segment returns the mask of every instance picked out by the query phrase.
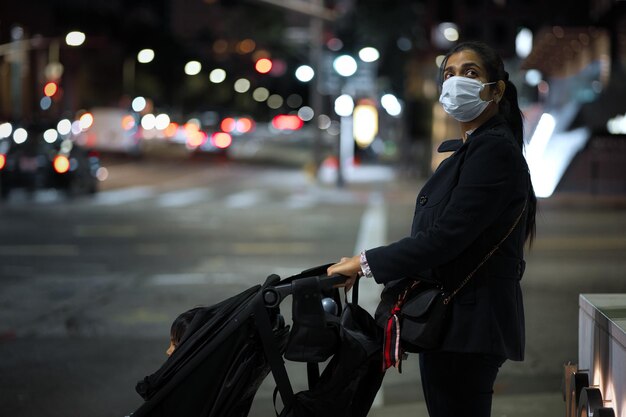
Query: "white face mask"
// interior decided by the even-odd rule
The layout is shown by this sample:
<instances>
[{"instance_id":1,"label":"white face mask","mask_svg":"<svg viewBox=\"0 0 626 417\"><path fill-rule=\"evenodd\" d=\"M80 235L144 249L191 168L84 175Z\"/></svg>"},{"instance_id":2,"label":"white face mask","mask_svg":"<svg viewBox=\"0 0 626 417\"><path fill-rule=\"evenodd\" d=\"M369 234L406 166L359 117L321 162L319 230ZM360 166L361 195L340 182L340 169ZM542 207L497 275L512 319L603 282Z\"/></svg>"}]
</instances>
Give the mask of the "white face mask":
<instances>
[{"instance_id":1,"label":"white face mask","mask_svg":"<svg viewBox=\"0 0 626 417\"><path fill-rule=\"evenodd\" d=\"M444 81L441 94L439 100L446 112L457 120L463 122L467 122L475 119L486 109L489 103L494 100L485 101L480 98L480 93L483 89L485 85L494 84L496 82L487 83L483 84L478 80L461 76L452 76Z\"/></svg>"}]
</instances>

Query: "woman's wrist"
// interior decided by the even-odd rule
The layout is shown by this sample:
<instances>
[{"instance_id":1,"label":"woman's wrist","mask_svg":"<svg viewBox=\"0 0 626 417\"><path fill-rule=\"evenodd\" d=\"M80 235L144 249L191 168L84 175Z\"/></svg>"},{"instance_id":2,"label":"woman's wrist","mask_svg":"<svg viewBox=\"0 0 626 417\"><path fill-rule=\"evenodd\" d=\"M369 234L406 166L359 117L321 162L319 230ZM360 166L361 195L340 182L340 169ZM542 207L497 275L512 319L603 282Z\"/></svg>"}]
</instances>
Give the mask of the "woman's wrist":
<instances>
[{"instance_id":1,"label":"woman's wrist","mask_svg":"<svg viewBox=\"0 0 626 417\"><path fill-rule=\"evenodd\" d=\"M370 268L369 264L367 260L366 253L365 251L361 251L359 258L361 271L359 275L364 277L367 278L373 278L373 275Z\"/></svg>"}]
</instances>

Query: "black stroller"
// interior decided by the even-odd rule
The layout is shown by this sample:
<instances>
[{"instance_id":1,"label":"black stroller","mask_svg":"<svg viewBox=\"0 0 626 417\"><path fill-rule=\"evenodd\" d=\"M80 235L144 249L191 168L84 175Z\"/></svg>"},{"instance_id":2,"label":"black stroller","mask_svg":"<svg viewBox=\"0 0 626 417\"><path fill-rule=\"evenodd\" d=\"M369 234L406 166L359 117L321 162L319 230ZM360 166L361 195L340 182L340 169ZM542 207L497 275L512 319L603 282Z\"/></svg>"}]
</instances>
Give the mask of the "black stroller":
<instances>
[{"instance_id":1,"label":"black stroller","mask_svg":"<svg viewBox=\"0 0 626 417\"><path fill-rule=\"evenodd\" d=\"M358 283L353 287L352 302L342 302L339 291L335 286L345 281L343 276L326 277L326 264L282 280L276 275L270 275L264 284L253 287L216 305L204 309L196 315L176 349L160 369L137 384L137 391L146 401L133 413L132 417L246 417L259 387L271 370L277 385L274 398L279 392L284 406L279 417L359 417L367 415L383 378L381 351L381 331L369 313L358 306ZM282 358L307 364L309 390L294 393ZM280 303L290 294L293 299L293 327L287 326L279 310ZM330 359L321 375L318 364Z\"/></svg>"}]
</instances>

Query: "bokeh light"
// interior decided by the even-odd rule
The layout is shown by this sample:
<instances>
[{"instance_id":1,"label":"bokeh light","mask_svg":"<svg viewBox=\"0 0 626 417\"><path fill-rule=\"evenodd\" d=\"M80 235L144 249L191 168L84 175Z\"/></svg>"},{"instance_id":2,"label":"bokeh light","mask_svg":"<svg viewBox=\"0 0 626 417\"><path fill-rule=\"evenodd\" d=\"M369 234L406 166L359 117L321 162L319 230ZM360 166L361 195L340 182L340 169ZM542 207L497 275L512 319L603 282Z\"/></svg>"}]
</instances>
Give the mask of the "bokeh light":
<instances>
[{"instance_id":1,"label":"bokeh light","mask_svg":"<svg viewBox=\"0 0 626 417\"><path fill-rule=\"evenodd\" d=\"M14 131L13 135L13 139L15 143L19 144L23 143L27 140L28 136L28 135L27 131L23 128L19 128Z\"/></svg>"},{"instance_id":2,"label":"bokeh light","mask_svg":"<svg viewBox=\"0 0 626 417\"><path fill-rule=\"evenodd\" d=\"M348 55L342 55L338 57L333 61L333 67L338 74L345 77L349 77L355 73L357 69L357 64L355 59Z\"/></svg>"},{"instance_id":3,"label":"bokeh light","mask_svg":"<svg viewBox=\"0 0 626 417\"><path fill-rule=\"evenodd\" d=\"M43 136L44 140L48 143L54 143L58 138L59 135L56 129L48 129L44 132Z\"/></svg>"},{"instance_id":4,"label":"bokeh light","mask_svg":"<svg viewBox=\"0 0 626 417\"><path fill-rule=\"evenodd\" d=\"M268 97L267 102L268 107L269 107L273 109L279 109L283 104L284 103L284 99L279 95L277 94L273 94Z\"/></svg>"},{"instance_id":5,"label":"bokeh light","mask_svg":"<svg viewBox=\"0 0 626 417\"><path fill-rule=\"evenodd\" d=\"M132 100L131 105L132 109L136 112L140 112L144 110L146 107L147 102L145 98L141 96L137 96Z\"/></svg>"},{"instance_id":6,"label":"bokeh light","mask_svg":"<svg viewBox=\"0 0 626 417\"><path fill-rule=\"evenodd\" d=\"M303 101L302 97L298 94L292 94L287 97L287 98L286 102L288 106L294 109L298 108L302 105Z\"/></svg>"},{"instance_id":7,"label":"bokeh light","mask_svg":"<svg viewBox=\"0 0 626 417\"><path fill-rule=\"evenodd\" d=\"M296 78L300 81L303 82L307 82L311 81L314 77L315 73L313 69L313 68L308 65L301 65L296 69L295 74Z\"/></svg>"},{"instance_id":8,"label":"bokeh light","mask_svg":"<svg viewBox=\"0 0 626 417\"><path fill-rule=\"evenodd\" d=\"M220 68L215 68L217 69L214 69L210 72L209 77L210 81L217 84L223 82L226 78L226 72L225 70Z\"/></svg>"},{"instance_id":9,"label":"bokeh light","mask_svg":"<svg viewBox=\"0 0 626 417\"><path fill-rule=\"evenodd\" d=\"M360 50L358 54L360 59L365 62L373 62L377 61L380 57L380 54L378 50L372 47L365 47Z\"/></svg>"},{"instance_id":10,"label":"bokeh light","mask_svg":"<svg viewBox=\"0 0 626 417\"><path fill-rule=\"evenodd\" d=\"M259 87L254 90L252 95L254 100L258 102L262 102L267 100L270 94L268 90L263 87Z\"/></svg>"},{"instance_id":11,"label":"bokeh light","mask_svg":"<svg viewBox=\"0 0 626 417\"><path fill-rule=\"evenodd\" d=\"M149 63L153 61L155 57L155 53L154 50L150 49L143 49L138 52L137 57L137 61L141 63Z\"/></svg>"},{"instance_id":12,"label":"bokeh light","mask_svg":"<svg viewBox=\"0 0 626 417\"><path fill-rule=\"evenodd\" d=\"M66 135L70 133L71 132L72 124L70 120L68 119L63 119L58 122L57 127L57 131L62 135Z\"/></svg>"},{"instance_id":13,"label":"bokeh light","mask_svg":"<svg viewBox=\"0 0 626 417\"><path fill-rule=\"evenodd\" d=\"M77 31L72 31L67 34L65 40L67 45L70 46L78 46L82 45L85 41L86 40L86 36L83 32Z\"/></svg>"},{"instance_id":14,"label":"bokeh light","mask_svg":"<svg viewBox=\"0 0 626 417\"><path fill-rule=\"evenodd\" d=\"M298 113L299 118L306 122L312 120L314 116L314 111L311 107L307 106L304 106L299 109L297 115Z\"/></svg>"},{"instance_id":15,"label":"bokeh light","mask_svg":"<svg viewBox=\"0 0 626 417\"><path fill-rule=\"evenodd\" d=\"M244 93L248 91L249 91L251 84L249 80L244 78L239 78L241 79L236 80L234 84L234 90L239 93Z\"/></svg>"},{"instance_id":16,"label":"bokeh light","mask_svg":"<svg viewBox=\"0 0 626 417\"><path fill-rule=\"evenodd\" d=\"M262 74L266 74L270 72L272 68L272 61L268 58L262 58L258 60L257 60L255 64L255 67L256 71Z\"/></svg>"},{"instance_id":17,"label":"bokeh light","mask_svg":"<svg viewBox=\"0 0 626 417\"><path fill-rule=\"evenodd\" d=\"M184 70L185 74L192 76L200 73L202 69L202 64L198 61L193 60L186 63Z\"/></svg>"}]
</instances>

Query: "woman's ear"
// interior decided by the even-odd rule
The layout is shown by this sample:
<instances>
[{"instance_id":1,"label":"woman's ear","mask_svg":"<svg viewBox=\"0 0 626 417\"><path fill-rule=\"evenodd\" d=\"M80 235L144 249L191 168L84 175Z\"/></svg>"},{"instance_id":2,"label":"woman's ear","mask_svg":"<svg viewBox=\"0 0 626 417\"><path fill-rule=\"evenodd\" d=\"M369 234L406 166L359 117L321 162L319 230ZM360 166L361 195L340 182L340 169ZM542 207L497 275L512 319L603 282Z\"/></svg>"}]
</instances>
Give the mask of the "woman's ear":
<instances>
[{"instance_id":1,"label":"woman's ear","mask_svg":"<svg viewBox=\"0 0 626 417\"><path fill-rule=\"evenodd\" d=\"M494 102L499 103L503 97L505 93L506 88L506 84L504 80L499 80L496 84L495 89Z\"/></svg>"}]
</instances>

